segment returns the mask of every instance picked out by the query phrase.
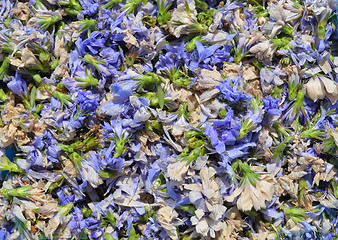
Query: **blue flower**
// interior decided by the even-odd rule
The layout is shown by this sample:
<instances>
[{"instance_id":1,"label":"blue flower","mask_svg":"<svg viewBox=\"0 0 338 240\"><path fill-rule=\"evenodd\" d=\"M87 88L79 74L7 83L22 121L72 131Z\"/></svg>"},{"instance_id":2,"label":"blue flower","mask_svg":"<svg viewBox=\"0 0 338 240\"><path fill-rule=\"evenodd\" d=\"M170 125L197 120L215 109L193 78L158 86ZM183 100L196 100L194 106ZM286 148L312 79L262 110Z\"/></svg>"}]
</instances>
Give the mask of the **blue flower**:
<instances>
[{"instance_id":1,"label":"blue flower","mask_svg":"<svg viewBox=\"0 0 338 240\"><path fill-rule=\"evenodd\" d=\"M79 91L78 94L77 102L79 105L80 109L84 111L85 114L89 114L95 116L97 107L99 106L99 101L100 99L98 94L94 94L90 91Z\"/></svg>"},{"instance_id":2,"label":"blue flower","mask_svg":"<svg viewBox=\"0 0 338 240\"><path fill-rule=\"evenodd\" d=\"M279 212L275 209L277 208L267 208L269 209L261 210L262 213L271 218L278 219L284 219L284 212L280 211L282 212Z\"/></svg>"},{"instance_id":3,"label":"blue flower","mask_svg":"<svg viewBox=\"0 0 338 240\"><path fill-rule=\"evenodd\" d=\"M81 233L82 229L87 228L89 224L87 223L89 222L84 219L83 220L83 216L80 209L77 206L76 208L75 206L74 211L70 220L68 223L68 227L69 226L72 233L76 235L80 233Z\"/></svg>"},{"instance_id":4,"label":"blue flower","mask_svg":"<svg viewBox=\"0 0 338 240\"><path fill-rule=\"evenodd\" d=\"M263 99L264 105L264 109L265 107L266 112L272 115L278 115L278 116L282 114L282 110L278 109L278 107L280 100L277 98L271 98L273 97L269 95L269 96Z\"/></svg>"},{"instance_id":5,"label":"blue flower","mask_svg":"<svg viewBox=\"0 0 338 240\"><path fill-rule=\"evenodd\" d=\"M43 162L43 157L40 151L36 149L32 149L28 154L27 158L31 161L33 165L43 166L44 165Z\"/></svg>"},{"instance_id":6,"label":"blue flower","mask_svg":"<svg viewBox=\"0 0 338 240\"><path fill-rule=\"evenodd\" d=\"M121 54L119 51L115 50L111 47L106 47L101 50L100 55L105 62L106 62L108 71L109 71L115 76L116 76L120 75L120 71L118 69L121 65Z\"/></svg>"},{"instance_id":7,"label":"blue flower","mask_svg":"<svg viewBox=\"0 0 338 240\"><path fill-rule=\"evenodd\" d=\"M108 31L100 32L94 31L96 32L92 32L90 38L88 38L83 41L79 38L76 43L77 46L79 46L79 51L83 57L84 56L86 52L87 53L94 56L98 55L99 51L103 48L105 47L105 43L106 43L109 37L109 33Z\"/></svg>"},{"instance_id":8,"label":"blue flower","mask_svg":"<svg viewBox=\"0 0 338 240\"><path fill-rule=\"evenodd\" d=\"M17 70L14 78L13 76L12 79L9 83L7 83L8 88L14 92L14 93L23 98L25 98L27 95L27 83L23 80Z\"/></svg>"},{"instance_id":9,"label":"blue flower","mask_svg":"<svg viewBox=\"0 0 338 240\"><path fill-rule=\"evenodd\" d=\"M222 83L218 86L215 87L220 90L221 94L220 97L228 100L232 102L245 101L247 101L251 99L252 97L242 92L244 91L239 87L239 82L240 84L241 77L235 77L234 79L230 79L228 76L224 81L223 83Z\"/></svg>"},{"instance_id":10,"label":"blue flower","mask_svg":"<svg viewBox=\"0 0 338 240\"><path fill-rule=\"evenodd\" d=\"M192 70L193 70L199 67L210 69L211 69L208 65L210 61L210 57L214 54L217 49L221 47L222 46L217 45L213 45L209 47L205 47L198 41L194 44L196 44L196 50L194 50L190 56L191 61L190 62L189 69Z\"/></svg>"},{"instance_id":11,"label":"blue flower","mask_svg":"<svg viewBox=\"0 0 338 240\"><path fill-rule=\"evenodd\" d=\"M2 226L0 230L0 240L5 240L9 239L10 235L11 235L10 232L8 232L6 228ZM4 0L3 2L5 2Z\"/></svg>"},{"instance_id":12,"label":"blue flower","mask_svg":"<svg viewBox=\"0 0 338 240\"><path fill-rule=\"evenodd\" d=\"M169 52L173 53L177 58L178 59L183 61L187 61L188 57L188 55L187 55L184 42L181 42L181 44L172 46L168 44L166 45L165 49Z\"/></svg>"},{"instance_id":13,"label":"blue flower","mask_svg":"<svg viewBox=\"0 0 338 240\"><path fill-rule=\"evenodd\" d=\"M239 158L247 155L248 153L248 149L251 147L255 147L256 145L256 143L252 142L248 142L250 143L239 144L232 146L224 153L221 156L222 160L221 164L223 167L227 167L228 163L237 158Z\"/></svg>"},{"instance_id":14,"label":"blue flower","mask_svg":"<svg viewBox=\"0 0 338 240\"><path fill-rule=\"evenodd\" d=\"M59 204L60 206L64 206L71 202L74 202L75 198L75 196L73 195L66 195L65 196L64 191L63 189L59 189L56 193L59 198Z\"/></svg>"},{"instance_id":15,"label":"blue flower","mask_svg":"<svg viewBox=\"0 0 338 240\"><path fill-rule=\"evenodd\" d=\"M162 70L170 72L178 68L179 67L179 63L178 58L174 56L171 52L168 52L164 55L160 55L159 58L158 62L155 64L155 68L158 70Z\"/></svg>"},{"instance_id":16,"label":"blue flower","mask_svg":"<svg viewBox=\"0 0 338 240\"><path fill-rule=\"evenodd\" d=\"M115 83L110 86L110 89L113 95L114 99L108 101L101 104L101 108L102 112L110 116L115 117L128 110L129 105L128 101L130 96L134 95L133 94L132 88L134 87L134 83L127 86L121 86L117 83Z\"/></svg>"},{"instance_id":17,"label":"blue flower","mask_svg":"<svg viewBox=\"0 0 338 240\"><path fill-rule=\"evenodd\" d=\"M216 50L214 54L211 57L210 65L212 66L216 65L217 66L222 67L224 62L233 62L234 60L234 59L230 54L230 52L232 48L230 45L226 45L220 50Z\"/></svg>"},{"instance_id":18,"label":"blue flower","mask_svg":"<svg viewBox=\"0 0 338 240\"><path fill-rule=\"evenodd\" d=\"M61 147L55 144L55 145L48 146L47 148L46 155L47 159L48 159L53 162L58 162L58 158L60 155L61 151Z\"/></svg>"},{"instance_id":19,"label":"blue flower","mask_svg":"<svg viewBox=\"0 0 338 240\"><path fill-rule=\"evenodd\" d=\"M69 123L70 130L75 130L81 128L87 116L85 115L81 112L77 111L77 108L74 108L74 109L71 116Z\"/></svg>"},{"instance_id":20,"label":"blue flower","mask_svg":"<svg viewBox=\"0 0 338 240\"><path fill-rule=\"evenodd\" d=\"M236 123L234 119L234 113L233 111L230 107L225 118L221 120L215 120L212 127L209 124L206 126L205 135L209 137L212 144L216 151L220 154L224 153L226 150L226 145L234 145L238 136L240 127L240 123Z\"/></svg>"},{"instance_id":21,"label":"blue flower","mask_svg":"<svg viewBox=\"0 0 338 240\"><path fill-rule=\"evenodd\" d=\"M84 10L81 11L77 16L78 19L83 19L85 15L91 16L98 12L98 2L94 0L79 0L79 1L81 5Z\"/></svg>"}]
</instances>

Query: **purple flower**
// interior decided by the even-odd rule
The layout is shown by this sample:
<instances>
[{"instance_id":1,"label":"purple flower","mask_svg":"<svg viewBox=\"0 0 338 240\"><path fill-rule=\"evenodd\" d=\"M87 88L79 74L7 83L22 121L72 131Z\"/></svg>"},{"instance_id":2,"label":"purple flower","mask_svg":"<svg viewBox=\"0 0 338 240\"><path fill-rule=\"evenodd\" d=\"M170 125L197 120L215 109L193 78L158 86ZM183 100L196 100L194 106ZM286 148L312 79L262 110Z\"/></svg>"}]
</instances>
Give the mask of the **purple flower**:
<instances>
[{"instance_id":1,"label":"purple flower","mask_svg":"<svg viewBox=\"0 0 338 240\"><path fill-rule=\"evenodd\" d=\"M14 92L14 93L23 98L27 95L27 83L21 78L20 74L16 71L15 77L12 77L12 80L8 83L7 84L8 88Z\"/></svg>"}]
</instances>

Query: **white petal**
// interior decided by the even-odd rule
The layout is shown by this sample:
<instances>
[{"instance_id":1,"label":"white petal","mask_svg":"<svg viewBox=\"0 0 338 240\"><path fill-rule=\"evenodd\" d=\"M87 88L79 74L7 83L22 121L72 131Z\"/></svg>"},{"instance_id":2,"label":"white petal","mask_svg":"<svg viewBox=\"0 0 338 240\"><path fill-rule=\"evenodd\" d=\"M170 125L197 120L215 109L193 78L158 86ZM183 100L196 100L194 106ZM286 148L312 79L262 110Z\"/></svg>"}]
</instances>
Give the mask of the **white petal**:
<instances>
[{"instance_id":1,"label":"white petal","mask_svg":"<svg viewBox=\"0 0 338 240\"><path fill-rule=\"evenodd\" d=\"M228 202L233 202L236 197L240 194L242 193L243 189L242 185L241 187L237 187L230 196L227 196L223 199Z\"/></svg>"},{"instance_id":2,"label":"white petal","mask_svg":"<svg viewBox=\"0 0 338 240\"><path fill-rule=\"evenodd\" d=\"M197 209L195 212L196 217L199 219L201 219L204 215L204 211L201 209Z\"/></svg>"},{"instance_id":3,"label":"white petal","mask_svg":"<svg viewBox=\"0 0 338 240\"><path fill-rule=\"evenodd\" d=\"M319 76L320 79L323 83L327 92L329 93L333 93L337 92L337 83L336 83L330 79L322 76Z\"/></svg>"},{"instance_id":4,"label":"white petal","mask_svg":"<svg viewBox=\"0 0 338 240\"><path fill-rule=\"evenodd\" d=\"M325 91L323 83L317 78L311 78L305 86L306 86L306 92L309 97L314 101L316 102L319 99L323 99L325 96Z\"/></svg>"},{"instance_id":5,"label":"white petal","mask_svg":"<svg viewBox=\"0 0 338 240\"><path fill-rule=\"evenodd\" d=\"M204 236L207 236L209 227L206 219L204 218L200 220L196 227L196 231L200 234Z\"/></svg>"},{"instance_id":6,"label":"white petal","mask_svg":"<svg viewBox=\"0 0 338 240\"><path fill-rule=\"evenodd\" d=\"M202 192L192 191L189 193L189 198L190 202L194 204L197 200L202 199L203 197L201 193Z\"/></svg>"}]
</instances>

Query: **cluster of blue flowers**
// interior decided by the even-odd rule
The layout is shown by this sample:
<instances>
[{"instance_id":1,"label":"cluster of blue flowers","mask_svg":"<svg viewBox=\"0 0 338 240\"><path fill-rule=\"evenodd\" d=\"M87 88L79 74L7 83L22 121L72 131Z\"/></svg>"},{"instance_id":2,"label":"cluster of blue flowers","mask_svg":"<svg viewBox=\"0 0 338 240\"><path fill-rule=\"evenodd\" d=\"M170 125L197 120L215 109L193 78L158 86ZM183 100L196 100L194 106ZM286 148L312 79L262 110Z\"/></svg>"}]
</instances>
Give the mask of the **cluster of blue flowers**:
<instances>
[{"instance_id":1,"label":"cluster of blue flowers","mask_svg":"<svg viewBox=\"0 0 338 240\"><path fill-rule=\"evenodd\" d=\"M337 0L271 0L267 1L175 0L38 0L22 1L0 0L0 239L183 239L263 239L338 239L338 35Z\"/></svg>"}]
</instances>

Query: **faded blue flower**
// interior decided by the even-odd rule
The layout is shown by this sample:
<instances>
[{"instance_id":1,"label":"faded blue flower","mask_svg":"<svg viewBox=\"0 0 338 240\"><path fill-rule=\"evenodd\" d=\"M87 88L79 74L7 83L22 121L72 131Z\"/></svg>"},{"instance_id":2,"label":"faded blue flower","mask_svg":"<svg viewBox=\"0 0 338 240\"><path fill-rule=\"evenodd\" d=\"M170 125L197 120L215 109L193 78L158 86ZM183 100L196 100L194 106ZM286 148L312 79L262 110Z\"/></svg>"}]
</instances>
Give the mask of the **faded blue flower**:
<instances>
[{"instance_id":1,"label":"faded blue flower","mask_svg":"<svg viewBox=\"0 0 338 240\"><path fill-rule=\"evenodd\" d=\"M23 98L25 98L27 95L27 84L25 80L23 79L22 78L18 72L17 70L14 78L13 76L12 79L9 83L7 83L8 88L14 92L14 93Z\"/></svg>"}]
</instances>

